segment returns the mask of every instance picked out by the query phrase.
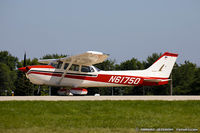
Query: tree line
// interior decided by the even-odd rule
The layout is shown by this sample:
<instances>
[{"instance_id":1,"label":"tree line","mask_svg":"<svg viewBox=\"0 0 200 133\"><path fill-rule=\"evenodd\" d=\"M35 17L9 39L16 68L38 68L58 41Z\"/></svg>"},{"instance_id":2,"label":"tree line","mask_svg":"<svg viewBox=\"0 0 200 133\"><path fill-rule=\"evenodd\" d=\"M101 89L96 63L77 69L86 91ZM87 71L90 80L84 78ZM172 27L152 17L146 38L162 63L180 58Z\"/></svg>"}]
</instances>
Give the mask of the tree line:
<instances>
[{"instance_id":1,"label":"tree line","mask_svg":"<svg viewBox=\"0 0 200 133\"><path fill-rule=\"evenodd\" d=\"M14 91L15 95L23 96L36 95L49 95L49 86L40 86L32 84L26 77L24 73L17 69L24 66L24 60L20 60L16 57L12 55L7 51L0 51L0 96L7 95L11 95L12 91ZM196 64L186 60L183 64L175 64L171 76L172 74L173 95L200 95L200 68ZM93 95L99 93L102 95L170 95L170 87L171 85L169 81L169 84L160 86L149 86L141 87L143 86L129 87L106 87L100 88L98 87L88 88L88 95ZM118 64L113 60L109 59L99 64L94 65L102 70L140 70L145 69L152 65L161 55L161 53L154 53L147 57L146 61L140 61L133 57L132 59L124 61ZM39 59L49 59L66 57L68 55L51 54L47 54ZM37 57L33 59L25 59L26 65L39 65ZM51 95L57 95L57 91L61 88L57 87L51 87Z\"/></svg>"}]
</instances>

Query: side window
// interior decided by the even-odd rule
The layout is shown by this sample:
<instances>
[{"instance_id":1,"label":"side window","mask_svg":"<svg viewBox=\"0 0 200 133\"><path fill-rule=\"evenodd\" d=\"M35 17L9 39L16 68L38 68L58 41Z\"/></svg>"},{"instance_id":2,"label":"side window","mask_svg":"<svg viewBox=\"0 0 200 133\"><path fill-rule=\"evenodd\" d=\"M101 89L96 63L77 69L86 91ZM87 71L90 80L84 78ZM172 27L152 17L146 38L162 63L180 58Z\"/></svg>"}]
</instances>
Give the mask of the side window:
<instances>
[{"instance_id":1,"label":"side window","mask_svg":"<svg viewBox=\"0 0 200 133\"><path fill-rule=\"evenodd\" d=\"M50 62L50 65L56 68L57 68L57 64L52 62L51 64Z\"/></svg>"},{"instance_id":2,"label":"side window","mask_svg":"<svg viewBox=\"0 0 200 133\"><path fill-rule=\"evenodd\" d=\"M57 69L61 69L63 62L61 61L59 61L57 67Z\"/></svg>"},{"instance_id":3,"label":"side window","mask_svg":"<svg viewBox=\"0 0 200 133\"><path fill-rule=\"evenodd\" d=\"M91 66L90 68L90 72L94 72L94 70Z\"/></svg>"},{"instance_id":4,"label":"side window","mask_svg":"<svg viewBox=\"0 0 200 133\"><path fill-rule=\"evenodd\" d=\"M67 68L69 64L70 63L65 63L64 68L64 69L68 69Z\"/></svg>"},{"instance_id":5,"label":"side window","mask_svg":"<svg viewBox=\"0 0 200 133\"><path fill-rule=\"evenodd\" d=\"M79 71L79 65L72 64L72 65L69 70L74 71Z\"/></svg>"},{"instance_id":6,"label":"side window","mask_svg":"<svg viewBox=\"0 0 200 133\"><path fill-rule=\"evenodd\" d=\"M82 66L81 71L82 72L94 72L94 69L92 67L86 66Z\"/></svg>"}]
</instances>

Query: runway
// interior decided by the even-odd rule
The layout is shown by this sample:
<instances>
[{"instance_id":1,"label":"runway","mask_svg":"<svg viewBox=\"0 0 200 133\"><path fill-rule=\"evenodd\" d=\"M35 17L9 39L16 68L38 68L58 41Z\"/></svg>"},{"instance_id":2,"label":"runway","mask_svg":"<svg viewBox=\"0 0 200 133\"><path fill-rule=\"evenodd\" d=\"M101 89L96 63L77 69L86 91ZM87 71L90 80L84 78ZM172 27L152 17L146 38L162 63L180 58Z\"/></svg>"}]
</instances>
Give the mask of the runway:
<instances>
[{"instance_id":1,"label":"runway","mask_svg":"<svg viewBox=\"0 0 200 133\"><path fill-rule=\"evenodd\" d=\"M175 101L192 100L200 100L200 96L0 96L0 101L92 101L97 100L101 101L106 100L140 100L144 101L149 100L153 100L170 101Z\"/></svg>"}]
</instances>

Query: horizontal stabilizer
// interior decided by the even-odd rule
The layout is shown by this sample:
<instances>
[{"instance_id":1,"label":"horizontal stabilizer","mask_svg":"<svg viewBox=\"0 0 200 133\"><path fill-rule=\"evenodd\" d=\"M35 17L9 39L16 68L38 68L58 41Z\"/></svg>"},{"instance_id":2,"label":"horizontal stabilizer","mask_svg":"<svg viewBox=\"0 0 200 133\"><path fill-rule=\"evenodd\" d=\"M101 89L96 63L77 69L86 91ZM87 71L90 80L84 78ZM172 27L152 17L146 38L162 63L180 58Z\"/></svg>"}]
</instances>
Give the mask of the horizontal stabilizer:
<instances>
[{"instance_id":1,"label":"horizontal stabilizer","mask_svg":"<svg viewBox=\"0 0 200 133\"><path fill-rule=\"evenodd\" d=\"M156 83L161 82L170 81L172 79L145 79L142 81L149 82L155 82Z\"/></svg>"}]
</instances>

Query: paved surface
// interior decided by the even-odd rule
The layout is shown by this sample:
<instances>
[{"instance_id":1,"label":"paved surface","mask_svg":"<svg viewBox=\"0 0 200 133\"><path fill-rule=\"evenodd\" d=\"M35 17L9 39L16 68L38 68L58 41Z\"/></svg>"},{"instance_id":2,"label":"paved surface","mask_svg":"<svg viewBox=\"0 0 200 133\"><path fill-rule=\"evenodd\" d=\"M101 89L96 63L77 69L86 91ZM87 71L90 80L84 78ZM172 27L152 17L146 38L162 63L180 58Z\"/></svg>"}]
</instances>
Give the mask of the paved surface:
<instances>
[{"instance_id":1,"label":"paved surface","mask_svg":"<svg viewBox=\"0 0 200 133\"><path fill-rule=\"evenodd\" d=\"M15 100L16 101L80 101L87 100L91 101L96 100L130 100L161 100L165 101L184 100L200 100L200 96L0 96L0 101L11 101Z\"/></svg>"}]
</instances>

